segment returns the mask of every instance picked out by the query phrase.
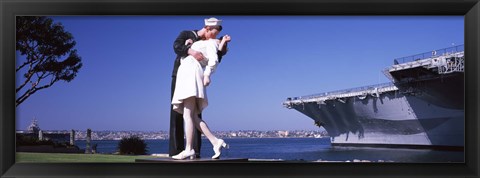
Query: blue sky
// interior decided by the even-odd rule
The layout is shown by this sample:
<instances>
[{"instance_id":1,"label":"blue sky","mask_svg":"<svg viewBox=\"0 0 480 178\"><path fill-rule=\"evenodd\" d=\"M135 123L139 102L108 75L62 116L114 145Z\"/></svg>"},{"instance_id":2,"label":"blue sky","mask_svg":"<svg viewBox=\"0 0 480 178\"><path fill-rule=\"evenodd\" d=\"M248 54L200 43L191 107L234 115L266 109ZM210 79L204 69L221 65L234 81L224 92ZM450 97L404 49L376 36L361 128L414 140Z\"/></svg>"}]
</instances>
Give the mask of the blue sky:
<instances>
[{"instance_id":1,"label":"blue sky","mask_svg":"<svg viewBox=\"0 0 480 178\"><path fill-rule=\"evenodd\" d=\"M223 59L212 77L212 82L208 89L209 105L203 112L203 118L213 131L240 130L316 130L313 120L296 111L284 108L281 103L288 97L308 95L335 90L387 82L389 80L380 72L393 63L393 59L425 52L464 43L464 16L214 16L223 20L224 28L220 35L228 34L232 36L228 54ZM60 81L47 89L38 91L17 108L17 129L24 130L35 116L38 120L40 127L45 130L59 130L68 129L85 130L89 128L96 130L119 130L168 131L169 123L170 93L171 75L175 56L172 45L180 31L199 29L203 26L203 19L212 16L53 16L54 21L62 23L66 30L72 33L77 43L76 48L82 59L83 66L75 79L69 83ZM17 53L17 63L21 62L24 58ZM21 80L22 75L17 75L17 82Z\"/></svg>"}]
</instances>

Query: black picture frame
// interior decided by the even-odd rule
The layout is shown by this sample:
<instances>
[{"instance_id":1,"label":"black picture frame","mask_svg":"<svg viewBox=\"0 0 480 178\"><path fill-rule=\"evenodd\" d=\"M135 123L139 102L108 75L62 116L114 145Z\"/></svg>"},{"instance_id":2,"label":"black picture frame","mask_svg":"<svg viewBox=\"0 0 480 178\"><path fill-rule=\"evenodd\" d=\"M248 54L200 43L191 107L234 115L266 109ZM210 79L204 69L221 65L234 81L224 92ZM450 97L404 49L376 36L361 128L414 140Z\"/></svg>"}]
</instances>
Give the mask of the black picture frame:
<instances>
[{"instance_id":1,"label":"black picture frame","mask_svg":"<svg viewBox=\"0 0 480 178\"><path fill-rule=\"evenodd\" d=\"M479 140L478 103L480 99L478 93L479 71L480 67L478 63L480 46L479 34L480 30L480 5L478 0L323 0L206 0L199 1L189 0L105 0L101 1L83 0L1 0L0 5L1 16L0 77L0 125L1 129L0 134L0 176L5 177L89 177L93 176L124 177L150 177L154 176L167 177L271 177L275 176L296 177L370 177L374 176L391 177L479 177ZM118 163L114 164L96 163L15 163L15 19L16 15L465 15L465 53L466 57L465 74L466 103L465 112L466 124L465 163L321 163L209 163L205 164L193 163L178 164L166 163Z\"/></svg>"}]
</instances>

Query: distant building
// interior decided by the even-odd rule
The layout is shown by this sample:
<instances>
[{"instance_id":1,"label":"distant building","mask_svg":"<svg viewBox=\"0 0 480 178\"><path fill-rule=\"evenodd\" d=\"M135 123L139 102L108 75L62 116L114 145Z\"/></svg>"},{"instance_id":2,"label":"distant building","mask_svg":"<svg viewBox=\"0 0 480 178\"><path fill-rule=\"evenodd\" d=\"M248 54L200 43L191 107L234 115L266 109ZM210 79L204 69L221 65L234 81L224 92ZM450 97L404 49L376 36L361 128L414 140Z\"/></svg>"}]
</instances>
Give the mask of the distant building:
<instances>
[{"instance_id":1,"label":"distant building","mask_svg":"<svg viewBox=\"0 0 480 178\"><path fill-rule=\"evenodd\" d=\"M288 131L278 131L277 135L280 137L288 137L289 133Z\"/></svg>"},{"instance_id":2,"label":"distant building","mask_svg":"<svg viewBox=\"0 0 480 178\"><path fill-rule=\"evenodd\" d=\"M41 130L38 124L38 122L36 118L34 118L31 123L28 127L27 130L30 133L32 133L39 134L37 133Z\"/></svg>"},{"instance_id":3,"label":"distant building","mask_svg":"<svg viewBox=\"0 0 480 178\"><path fill-rule=\"evenodd\" d=\"M64 143L65 142L70 143L71 133L52 133L44 131L41 130L39 126L38 121L35 117L27 128L27 132L18 132L17 130L17 134L21 134L21 135L30 137L37 138L40 140L50 140L54 142L60 143ZM40 133L41 131L41 135Z\"/></svg>"}]
</instances>

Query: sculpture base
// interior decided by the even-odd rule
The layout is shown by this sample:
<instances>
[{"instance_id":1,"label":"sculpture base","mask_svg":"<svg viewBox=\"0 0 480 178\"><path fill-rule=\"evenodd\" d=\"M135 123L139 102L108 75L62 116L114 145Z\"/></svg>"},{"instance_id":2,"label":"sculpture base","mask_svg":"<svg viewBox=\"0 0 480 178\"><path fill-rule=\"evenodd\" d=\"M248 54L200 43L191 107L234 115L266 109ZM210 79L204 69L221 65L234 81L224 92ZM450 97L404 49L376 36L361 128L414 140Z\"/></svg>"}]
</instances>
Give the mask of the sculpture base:
<instances>
[{"instance_id":1,"label":"sculpture base","mask_svg":"<svg viewBox=\"0 0 480 178\"><path fill-rule=\"evenodd\" d=\"M183 163L202 162L202 163L207 162L248 162L248 159L246 158L223 158L217 159L205 158L191 159L177 160L170 158L152 158L150 159L136 159L135 162L144 163Z\"/></svg>"}]
</instances>

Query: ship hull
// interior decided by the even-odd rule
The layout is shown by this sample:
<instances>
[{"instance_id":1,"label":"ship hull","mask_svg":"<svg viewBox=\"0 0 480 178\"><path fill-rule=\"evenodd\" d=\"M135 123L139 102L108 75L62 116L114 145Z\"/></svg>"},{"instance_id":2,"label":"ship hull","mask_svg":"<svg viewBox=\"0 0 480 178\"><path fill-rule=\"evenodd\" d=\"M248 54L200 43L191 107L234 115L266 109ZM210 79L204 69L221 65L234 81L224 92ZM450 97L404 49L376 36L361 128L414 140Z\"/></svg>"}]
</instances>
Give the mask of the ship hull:
<instances>
[{"instance_id":1,"label":"ship hull","mask_svg":"<svg viewBox=\"0 0 480 178\"><path fill-rule=\"evenodd\" d=\"M379 96L368 96L362 99L355 97L344 98L344 100L330 100L323 103L310 102L292 106L292 108L310 117L318 124L324 127L331 137L331 142L333 146L367 146L427 148L463 149L464 145L464 109L447 108L433 104L416 96L402 93L397 90L389 92L383 93Z\"/></svg>"}]
</instances>

